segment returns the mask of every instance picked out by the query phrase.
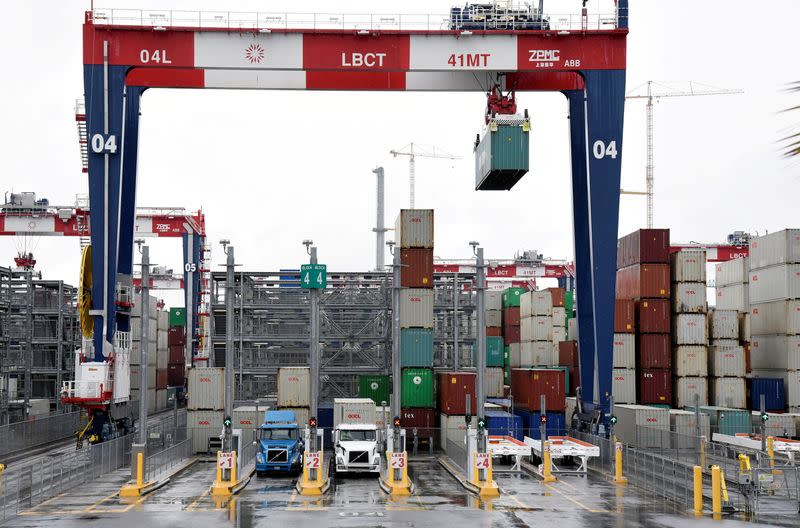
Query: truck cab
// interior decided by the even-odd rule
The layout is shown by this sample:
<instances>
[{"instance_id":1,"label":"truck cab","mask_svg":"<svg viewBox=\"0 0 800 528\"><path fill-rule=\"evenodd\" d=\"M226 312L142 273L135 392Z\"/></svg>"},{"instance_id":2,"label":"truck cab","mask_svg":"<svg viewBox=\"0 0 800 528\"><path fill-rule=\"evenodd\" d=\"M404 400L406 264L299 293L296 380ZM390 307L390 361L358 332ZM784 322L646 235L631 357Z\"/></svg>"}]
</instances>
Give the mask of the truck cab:
<instances>
[{"instance_id":1,"label":"truck cab","mask_svg":"<svg viewBox=\"0 0 800 528\"><path fill-rule=\"evenodd\" d=\"M291 472L300 470L302 466L302 458L303 446L298 425L293 411L282 411L266 411L264 422L257 431L256 444L258 448L256 456L256 472L260 476L268 472Z\"/></svg>"},{"instance_id":2,"label":"truck cab","mask_svg":"<svg viewBox=\"0 0 800 528\"><path fill-rule=\"evenodd\" d=\"M373 424L358 424L340 423L333 433L333 438L335 454L335 469L336 473L359 472L378 473L380 469L380 453L377 427Z\"/></svg>"}]
</instances>

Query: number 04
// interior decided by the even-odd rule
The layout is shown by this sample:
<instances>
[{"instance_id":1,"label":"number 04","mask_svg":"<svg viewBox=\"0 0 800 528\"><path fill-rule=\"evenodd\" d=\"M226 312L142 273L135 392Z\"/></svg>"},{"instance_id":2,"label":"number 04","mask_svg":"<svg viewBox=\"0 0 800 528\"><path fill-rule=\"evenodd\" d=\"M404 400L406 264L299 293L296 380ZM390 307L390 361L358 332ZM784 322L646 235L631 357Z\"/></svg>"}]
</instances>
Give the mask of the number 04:
<instances>
[{"instance_id":1,"label":"number 04","mask_svg":"<svg viewBox=\"0 0 800 528\"><path fill-rule=\"evenodd\" d=\"M602 159L607 156L613 159L616 159L618 154L616 145L616 141L610 141L607 145L601 140L597 140L593 145L593 154L596 159Z\"/></svg>"}]
</instances>

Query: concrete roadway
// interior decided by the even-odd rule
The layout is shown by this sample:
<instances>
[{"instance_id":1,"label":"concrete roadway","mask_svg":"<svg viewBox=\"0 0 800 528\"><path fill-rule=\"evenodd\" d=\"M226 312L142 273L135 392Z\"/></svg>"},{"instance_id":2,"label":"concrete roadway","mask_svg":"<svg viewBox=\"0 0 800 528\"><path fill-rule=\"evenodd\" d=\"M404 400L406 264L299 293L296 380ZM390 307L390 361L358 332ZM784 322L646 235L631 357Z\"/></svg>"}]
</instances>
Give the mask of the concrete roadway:
<instances>
[{"instance_id":1,"label":"concrete roadway","mask_svg":"<svg viewBox=\"0 0 800 528\"><path fill-rule=\"evenodd\" d=\"M162 526L199 528L211 525L245 527L305 527L426 526L445 528L527 526L566 527L673 527L713 523L710 519L697 520L677 510L669 503L641 495L634 487L620 488L591 473L588 477L564 476L557 483L545 485L531 476L497 472L496 479L502 491L501 498L483 502L467 492L432 458L418 458L411 461L411 475L418 492L410 498L392 499L380 490L374 477L340 477L329 492L321 498L302 497L294 490L292 478L278 477L254 478L236 498L218 501L209 496L208 489L215 476L214 463L197 462L172 479L168 485L141 499L127 502L116 497L117 490L128 478L128 471L118 471L92 483L56 497L9 521L7 527L78 527L153 528ZM740 525L740 521L727 520L721 525ZM787 526L796 524L795 517L787 520Z\"/></svg>"}]
</instances>

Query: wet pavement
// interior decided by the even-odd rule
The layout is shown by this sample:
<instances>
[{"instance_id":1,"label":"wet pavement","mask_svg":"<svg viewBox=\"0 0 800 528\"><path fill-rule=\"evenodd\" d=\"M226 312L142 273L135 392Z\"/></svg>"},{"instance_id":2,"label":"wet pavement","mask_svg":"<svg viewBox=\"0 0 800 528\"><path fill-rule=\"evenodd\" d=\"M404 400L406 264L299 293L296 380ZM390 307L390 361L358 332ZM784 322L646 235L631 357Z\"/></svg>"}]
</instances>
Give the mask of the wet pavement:
<instances>
[{"instance_id":1,"label":"wet pavement","mask_svg":"<svg viewBox=\"0 0 800 528\"><path fill-rule=\"evenodd\" d=\"M350 527L385 526L454 528L523 526L574 527L674 527L712 525L735 526L748 524L733 520L716 522L707 517L696 520L662 499L645 496L634 487L617 487L592 472L587 477L563 476L557 483L546 484L526 474L496 473L495 478L502 491L501 497L484 502L461 488L455 479L441 467L435 458L412 459L410 475L417 488L415 496L394 500L380 490L376 476L337 477L330 491L321 498L302 497L294 490L294 478L279 476L254 478L236 498L219 500L208 495L215 473L215 464L208 462L197 462L174 477L168 485L141 499L126 502L114 495L129 476L127 471L117 471L88 485L58 496L9 521L8 527L80 526L153 528L163 526L200 528L208 525L247 527ZM800 517L784 517L783 526L797 525Z\"/></svg>"}]
</instances>

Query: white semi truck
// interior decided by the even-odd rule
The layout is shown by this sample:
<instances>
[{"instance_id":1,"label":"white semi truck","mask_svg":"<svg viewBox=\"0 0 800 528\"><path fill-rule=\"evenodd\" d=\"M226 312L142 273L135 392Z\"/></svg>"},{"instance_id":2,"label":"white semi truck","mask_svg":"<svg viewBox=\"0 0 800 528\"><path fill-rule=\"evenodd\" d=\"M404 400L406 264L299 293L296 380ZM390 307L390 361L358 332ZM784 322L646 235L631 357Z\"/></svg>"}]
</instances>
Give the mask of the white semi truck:
<instances>
[{"instance_id":1,"label":"white semi truck","mask_svg":"<svg viewBox=\"0 0 800 528\"><path fill-rule=\"evenodd\" d=\"M366 398L340 398L334 400L334 422L333 441L335 456L335 462L333 466L335 473L379 473L382 448L381 433L376 424L377 420L376 406L373 400Z\"/></svg>"}]
</instances>

